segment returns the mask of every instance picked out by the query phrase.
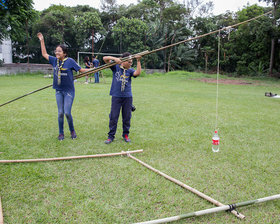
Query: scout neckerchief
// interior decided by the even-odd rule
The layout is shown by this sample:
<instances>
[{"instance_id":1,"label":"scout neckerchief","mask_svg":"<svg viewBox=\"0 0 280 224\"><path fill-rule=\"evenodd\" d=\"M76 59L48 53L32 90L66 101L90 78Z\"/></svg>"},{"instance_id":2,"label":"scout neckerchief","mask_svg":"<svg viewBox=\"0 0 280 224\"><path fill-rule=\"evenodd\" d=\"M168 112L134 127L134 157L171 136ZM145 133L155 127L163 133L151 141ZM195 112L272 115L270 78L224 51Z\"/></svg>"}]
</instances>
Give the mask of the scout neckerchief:
<instances>
[{"instance_id":1,"label":"scout neckerchief","mask_svg":"<svg viewBox=\"0 0 280 224\"><path fill-rule=\"evenodd\" d=\"M121 91L124 92L126 84L126 82L129 82L125 79L129 77L130 76L126 76L126 74L125 74L127 70L128 69L125 69L121 64L120 68L124 70L123 73L123 75L121 75L121 82L122 80L121 87Z\"/></svg>"},{"instance_id":2,"label":"scout neckerchief","mask_svg":"<svg viewBox=\"0 0 280 224\"><path fill-rule=\"evenodd\" d=\"M58 85L62 84L61 83L61 68L62 68L64 63L68 58L67 57L63 59L61 64L59 67L59 59L57 59L58 74Z\"/></svg>"}]
</instances>

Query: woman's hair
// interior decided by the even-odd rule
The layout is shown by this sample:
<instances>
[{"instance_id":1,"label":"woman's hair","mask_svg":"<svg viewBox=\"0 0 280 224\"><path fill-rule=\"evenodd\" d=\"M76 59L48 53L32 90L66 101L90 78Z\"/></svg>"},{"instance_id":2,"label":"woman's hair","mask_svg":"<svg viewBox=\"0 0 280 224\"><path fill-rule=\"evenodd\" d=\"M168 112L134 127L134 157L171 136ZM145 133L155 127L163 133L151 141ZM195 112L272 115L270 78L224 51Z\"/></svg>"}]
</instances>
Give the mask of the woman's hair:
<instances>
[{"instance_id":1,"label":"woman's hair","mask_svg":"<svg viewBox=\"0 0 280 224\"><path fill-rule=\"evenodd\" d=\"M87 55L84 59L84 62L88 62L89 61L89 57Z\"/></svg>"},{"instance_id":2,"label":"woman's hair","mask_svg":"<svg viewBox=\"0 0 280 224\"><path fill-rule=\"evenodd\" d=\"M68 55L68 50L66 45L61 44L59 45L55 48L60 47L61 48L64 54L66 54L66 58Z\"/></svg>"}]
</instances>

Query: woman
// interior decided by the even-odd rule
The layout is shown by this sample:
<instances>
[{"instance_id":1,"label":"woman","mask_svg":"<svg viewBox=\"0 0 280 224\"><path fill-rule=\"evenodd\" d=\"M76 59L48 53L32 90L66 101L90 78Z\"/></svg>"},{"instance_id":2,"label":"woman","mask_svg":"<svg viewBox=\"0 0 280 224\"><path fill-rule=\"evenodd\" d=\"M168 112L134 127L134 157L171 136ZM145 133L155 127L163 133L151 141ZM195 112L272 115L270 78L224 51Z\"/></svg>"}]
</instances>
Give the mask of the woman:
<instances>
[{"instance_id":1,"label":"woman","mask_svg":"<svg viewBox=\"0 0 280 224\"><path fill-rule=\"evenodd\" d=\"M42 56L47 59L54 69L53 74L53 87L56 91L56 98L58 110L58 117L59 133L58 140L62 141L64 138L64 113L66 117L68 122L71 138L73 139L77 138L73 123L73 119L71 114L71 110L75 94L74 81L73 70L81 72L85 72L90 70L82 68L76 63L74 59L67 57L67 50L66 46L62 45L57 45L55 52L55 57L48 54L45 47L44 38L41 32L36 35L40 40Z\"/></svg>"}]
</instances>

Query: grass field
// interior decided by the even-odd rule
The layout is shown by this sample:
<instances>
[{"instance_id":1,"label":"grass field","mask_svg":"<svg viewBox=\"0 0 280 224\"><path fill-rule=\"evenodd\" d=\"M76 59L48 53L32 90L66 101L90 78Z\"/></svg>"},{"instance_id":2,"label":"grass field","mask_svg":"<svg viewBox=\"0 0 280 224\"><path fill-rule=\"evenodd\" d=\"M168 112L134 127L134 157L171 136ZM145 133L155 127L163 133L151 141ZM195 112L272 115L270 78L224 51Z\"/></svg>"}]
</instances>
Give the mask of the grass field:
<instances>
[{"instance_id":1,"label":"grass field","mask_svg":"<svg viewBox=\"0 0 280 224\"><path fill-rule=\"evenodd\" d=\"M168 74L147 75L133 80L132 87L136 109L132 118L131 135L132 143L128 144L122 140L122 125L120 120L115 141L109 145L105 145L104 141L107 137L110 106L110 98L109 94L111 78L106 77L106 83L100 78L101 83L84 85L81 79L76 84L76 95L72 111L76 131L79 138L71 141L67 122L65 121L65 140L60 143L57 139L58 134L57 113L54 91L51 87L0 108L0 160L13 159L47 158L80 155L90 155L144 149L143 153L133 155L148 164L223 203L228 204L260 198L280 193L280 121L279 116L280 100L263 96L265 92L280 93L280 80L259 80L245 79L250 84L242 85L219 84L219 111L218 122L220 141L220 152L214 154L211 149L211 140L214 130L216 114L216 84L198 81L202 78L215 78L215 76L183 72L173 72ZM168 217L214 207L211 203L182 188L147 169L132 159L124 157L117 157L34 163L0 164L0 189L5 223L15 224L24 223L130 223ZM280 201L279 200L241 208L238 211L246 216L245 220L238 220L233 214L223 212L179 221L175 223L280 223ZM34 75L0 76L0 104L41 87L49 84L53 81L38 74Z\"/></svg>"}]
</instances>

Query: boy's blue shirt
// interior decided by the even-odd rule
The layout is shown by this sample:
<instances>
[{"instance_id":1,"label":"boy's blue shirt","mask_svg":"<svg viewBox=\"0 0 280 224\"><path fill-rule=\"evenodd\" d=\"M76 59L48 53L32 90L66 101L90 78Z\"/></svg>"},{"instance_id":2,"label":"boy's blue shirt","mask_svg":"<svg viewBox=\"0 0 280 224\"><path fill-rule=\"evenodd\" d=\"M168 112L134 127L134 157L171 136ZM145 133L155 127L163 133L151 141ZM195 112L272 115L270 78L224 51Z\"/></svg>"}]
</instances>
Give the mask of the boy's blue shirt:
<instances>
[{"instance_id":1,"label":"boy's blue shirt","mask_svg":"<svg viewBox=\"0 0 280 224\"><path fill-rule=\"evenodd\" d=\"M92 62L94 67L98 67L100 63L98 59L94 59L93 62Z\"/></svg>"},{"instance_id":2,"label":"boy's blue shirt","mask_svg":"<svg viewBox=\"0 0 280 224\"><path fill-rule=\"evenodd\" d=\"M58 85L58 73L57 58L53 56L49 56L49 62L53 67L54 68L53 75L53 88L57 90L64 91L73 91L75 90L74 85L74 81L73 70L78 71L82 68L76 63L77 62L73 59L68 57L66 61L64 63L61 69L61 83L62 84ZM59 62L59 67L61 64L61 62Z\"/></svg>"},{"instance_id":3,"label":"boy's blue shirt","mask_svg":"<svg viewBox=\"0 0 280 224\"><path fill-rule=\"evenodd\" d=\"M133 68L130 68L125 71L125 75L122 73L124 73L124 69L119 66L121 65L118 64L113 66L112 65L111 69L113 73L113 78L111 86L110 94L111 96L120 97L132 97L131 84L131 77L137 78L134 76L133 75L135 71ZM124 90L123 92L122 90L122 85L123 85L125 84Z\"/></svg>"}]
</instances>

